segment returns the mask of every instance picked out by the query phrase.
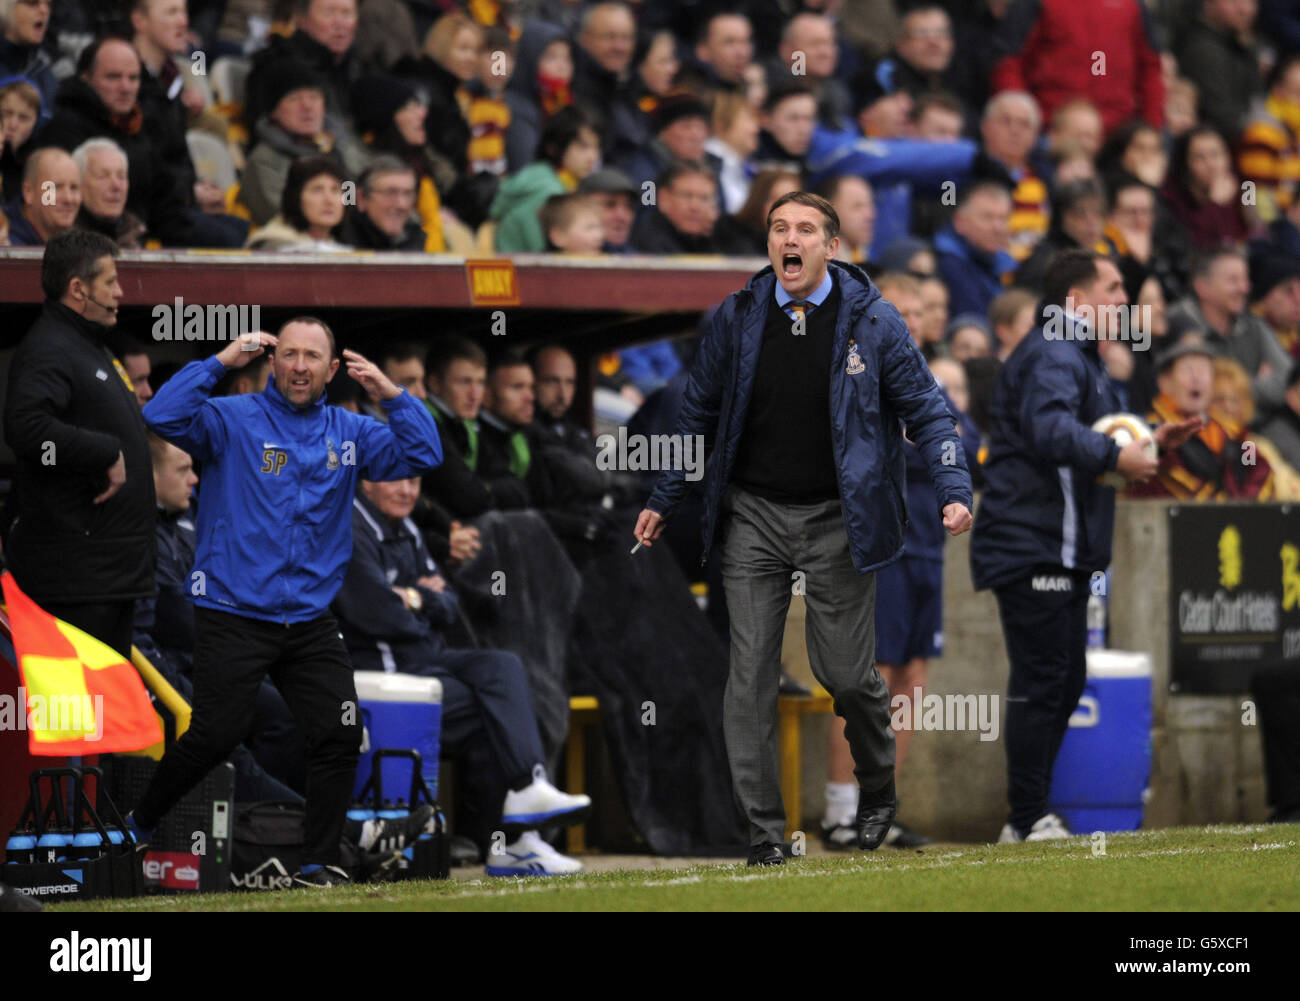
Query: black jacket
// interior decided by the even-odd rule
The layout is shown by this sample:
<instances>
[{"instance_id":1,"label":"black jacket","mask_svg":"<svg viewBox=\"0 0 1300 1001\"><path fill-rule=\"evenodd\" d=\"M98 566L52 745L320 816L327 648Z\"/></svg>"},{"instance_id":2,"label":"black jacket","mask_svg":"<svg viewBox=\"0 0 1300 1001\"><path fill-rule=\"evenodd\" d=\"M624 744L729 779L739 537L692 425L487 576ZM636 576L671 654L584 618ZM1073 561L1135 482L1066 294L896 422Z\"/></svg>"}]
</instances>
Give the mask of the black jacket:
<instances>
[{"instance_id":1,"label":"black jacket","mask_svg":"<svg viewBox=\"0 0 1300 1001\"><path fill-rule=\"evenodd\" d=\"M424 545L420 531L409 517L396 527L360 494L353 501L353 553L343 584L332 604L355 670L416 672L432 663L445 644L440 630L454 623L459 613L457 597L449 588L439 593L417 585L418 578L440 572ZM414 612L391 588L396 587L416 587L422 598L421 612Z\"/></svg>"},{"instance_id":2,"label":"black jacket","mask_svg":"<svg viewBox=\"0 0 1300 1001\"><path fill-rule=\"evenodd\" d=\"M17 455L11 507L16 517L5 544L5 557L20 586L36 601L97 602L147 598L153 592L155 499L150 451L138 403L105 344L107 328L87 322L62 304L47 301L41 314L16 351L10 366L4 417L5 440ZM97 506L91 501L107 487L107 472L120 452L125 458L126 482L116 494Z\"/></svg>"},{"instance_id":3,"label":"black jacket","mask_svg":"<svg viewBox=\"0 0 1300 1001\"><path fill-rule=\"evenodd\" d=\"M629 244L638 252L652 254L719 254L729 252L716 232L708 236L698 236L686 234L677 229L656 206L647 211L635 222L629 238ZM750 250L741 252L754 253Z\"/></svg>"},{"instance_id":4,"label":"black jacket","mask_svg":"<svg viewBox=\"0 0 1300 1001\"><path fill-rule=\"evenodd\" d=\"M806 153L802 156L793 154L786 150L768 130L762 129L759 134L757 151L753 154L752 160L765 166L780 166L798 171L802 176L806 176Z\"/></svg>"},{"instance_id":5,"label":"black jacket","mask_svg":"<svg viewBox=\"0 0 1300 1001\"><path fill-rule=\"evenodd\" d=\"M479 415L480 448L476 474L491 485L500 507L540 507L545 505L550 489L537 445L536 434L532 427L521 428L510 426L485 408ZM530 455L527 471L523 477L516 475L511 466L512 438L516 433L522 434Z\"/></svg>"},{"instance_id":6,"label":"black jacket","mask_svg":"<svg viewBox=\"0 0 1300 1001\"><path fill-rule=\"evenodd\" d=\"M129 188L127 208L146 223L150 233L169 246L190 246L194 241L192 229L185 215L186 204L180 193L180 187L169 171L152 139L147 124L131 135L113 124L107 107L91 87L79 78L73 77L64 81L55 100L54 115L39 133L39 146L56 146L71 152L87 139L104 136L118 143L127 155Z\"/></svg>"},{"instance_id":7,"label":"black jacket","mask_svg":"<svg viewBox=\"0 0 1300 1001\"><path fill-rule=\"evenodd\" d=\"M424 474L423 488L433 500L458 519L469 519L494 509L517 509L529 505L529 492L522 480L512 476L486 476L482 464L484 450L482 424L478 425L477 451L474 470L467 463L469 437L463 421L453 416L433 399L428 404L437 421L444 457L442 464ZM495 464L489 459L488 466Z\"/></svg>"},{"instance_id":8,"label":"black jacket","mask_svg":"<svg viewBox=\"0 0 1300 1001\"><path fill-rule=\"evenodd\" d=\"M598 125L602 141L602 154L607 160L615 151L616 132L611 127L611 113L620 94L621 86L618 76L603 67L578 43L573 46L574 62L574 72L571 87L575 104L590 115Z\"/></svg>"},{"instance_id":9,"label":"black jacket","mask_svg":"<svg viewBox=\"0 0 1300 1001\"><path fill-rule=\"evenodd\" d=\"M343 225L343 235L340 242L357 248L384 251L424 252L427 236L421 225L411 219L407 222L401 237L395 240L380 229L363 213L358 210L353 212Z\"/></svg>"},{"instance_id":10,"label":"black jacket","mask_svg":"<svg viewBox=\"0 0 1300 1001\"><path fill-rule=\"evenodd\" d=\"M1213 126L1222 133L1231 147L1236 142L1253 98L1264 92L1264 83L1259 71L1257 53L1254 47L1245 45L1235 35L1212 28L1202 17L1189 27L1177 49L1178 62L1182 73L1198 86L1200 120Z\"/></svg>"},{"instance_id":11,"label":"black jacket","mask_svg":"<svg viewBox=\"0 0 1300 1001\"><path fill-rule=\"evenodd\" d=\"M197 180L197 174L190 156L186 135L188 124L187 114L177 89L174 97L169 97L169 88L181 83L169 84L166 80L169 73L159 78L143 67L140 81L139 102L144 115L145 129L150 135L160 162L175 185L178 197L187 207L194 204L193 188Z\"/></svg>"},{"instance_id":12,"label":"black jacket","mask_svg":"<svg viewBox=\"0 0 1300 1001\"><path fill-rule=\"evenodd\" d=\"M429 142L452 163L459 176L466 173L468 166L468 149L471 136L471 128L462 111L456 95L460 85L460 79L426 54L417 59L406 58L394 67L393 73L414 86L427 105L428 111L425 124Z\"/></svg>"},{"instance_id":13,"label":"black jacket","mask_svg":"<svg viewBox=\"0 0 1300 1001\"><path fill-rule=\"evenodd\" d=\"M116 243L120 249L142 250L147 237L147 230L144 223L128 210L124 210L123 214L115 219L110 219L98 216L89 211L83 203L74 224L76 228L100 233Z\"/></svg>"}]
</instances>

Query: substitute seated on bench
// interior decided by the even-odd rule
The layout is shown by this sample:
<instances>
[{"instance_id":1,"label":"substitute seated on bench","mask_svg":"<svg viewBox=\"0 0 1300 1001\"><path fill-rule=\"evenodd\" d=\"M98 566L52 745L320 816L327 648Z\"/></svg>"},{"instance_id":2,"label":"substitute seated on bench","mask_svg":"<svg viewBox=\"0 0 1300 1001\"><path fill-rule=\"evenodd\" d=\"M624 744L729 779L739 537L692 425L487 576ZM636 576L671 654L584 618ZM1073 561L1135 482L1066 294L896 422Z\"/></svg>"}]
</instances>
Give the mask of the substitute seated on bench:
<instances>
[{"instance_id":1,"label":"substitute seated on bench","mask_svg":"<svg viewBox=\"0 0 1300 1001\"><path fill-rule=\"evenodd\" d=\"M547 780L542 749L523 664L516 655L503 651L448 648L441 633L460 615L457 597L436 565L410 515L420 494L418 477L384 483L362 482L353 510L354 554L334 606L355 670L399 671L438 678L443 688L441 745L446 753L459 758L469 791L465 808L474 816L469 834L485 850L489 875L548 875L578 872L582 864L557 852L537 833L538 826L577 823L590 811L590 798L562 793ZM508 830L512 841L494 852L489 842L494 829Z\"/></svg>"}]
</instances>

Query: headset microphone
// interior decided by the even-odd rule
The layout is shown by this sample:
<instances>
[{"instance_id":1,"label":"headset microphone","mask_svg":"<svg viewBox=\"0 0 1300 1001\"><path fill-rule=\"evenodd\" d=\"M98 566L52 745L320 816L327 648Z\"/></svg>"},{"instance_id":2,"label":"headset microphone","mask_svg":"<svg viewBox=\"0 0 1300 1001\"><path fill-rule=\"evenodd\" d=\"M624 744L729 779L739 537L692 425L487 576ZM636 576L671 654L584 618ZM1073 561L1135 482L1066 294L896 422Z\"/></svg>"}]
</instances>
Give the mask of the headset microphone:
<instances>
[{"instance_id":1,"label":"headset microphone","mask_svg":"<svg viewBox=\"0 0 1300 1001\"><path fill-rule=\"evenodd\" d=\"M111 306L101 303L91 295L87 294L87 297L91 302L113 314L115 314L118 310L118 306Z\"/></svg>"}]
</instances>

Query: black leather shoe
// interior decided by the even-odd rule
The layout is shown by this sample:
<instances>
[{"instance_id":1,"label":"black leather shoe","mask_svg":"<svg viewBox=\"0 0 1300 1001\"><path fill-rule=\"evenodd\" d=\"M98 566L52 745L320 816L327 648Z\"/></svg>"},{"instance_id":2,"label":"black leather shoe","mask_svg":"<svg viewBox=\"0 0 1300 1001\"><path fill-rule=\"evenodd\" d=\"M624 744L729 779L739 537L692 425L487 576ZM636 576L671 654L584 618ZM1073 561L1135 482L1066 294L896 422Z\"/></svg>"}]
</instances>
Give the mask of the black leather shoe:
<instances>
[{"instance_id":1,"label":"black leather shoe","mask_svg":"<svg viewBox=\"0 0 1300 1001\"><path fill-rule=\"evenodd\" d=\"M856 824L859 848L865 850L874 850L881 845L888 833L897 809L894 782L892 777L887 786L873 793L860 790Z\"/></svg>"},{"instance_id":2,"label":"black leather shoe","mask_svg":"<svg viewBox=\"0 0 1300 1001\"><path fill-rule=\"evenodd\" d=\"M782 672L780 676L778 691L779 695L799 697L811 697L811 690L801 683L784 672Z\"/></svg>"},{"instance_id":3,"label":"black leather shoe","mask_svg":"<svg viewBox=\"0 0 1300 1001\"><path fill-rule=\"evenodd\" d=\"M785 858L779 845L768 842L750 847L748 866L773 866L785 864Z\"/></svg>"},{"instance_id":4,"label":"black leather shoe","mask_svg":"<svg viewBox=\"0 0 1300 1001\"><path fill-rule=\"evenodd\" d=\"M928 845L932 843L931 839L910 829L896 821L891 824L883 843L885 846L900 849L912 849Z\"/></svg>"}]
</instances>

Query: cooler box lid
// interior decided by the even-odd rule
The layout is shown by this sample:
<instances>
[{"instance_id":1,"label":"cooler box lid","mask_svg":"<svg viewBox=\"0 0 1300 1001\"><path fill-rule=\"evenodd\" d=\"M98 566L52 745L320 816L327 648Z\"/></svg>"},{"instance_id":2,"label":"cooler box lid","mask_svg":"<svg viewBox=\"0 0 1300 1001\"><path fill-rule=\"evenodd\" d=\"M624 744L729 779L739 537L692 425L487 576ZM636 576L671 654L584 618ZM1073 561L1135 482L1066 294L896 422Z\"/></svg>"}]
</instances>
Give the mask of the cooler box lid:
<instances>
[{"instance_id":1,"label":"cooler box lid","mask_svg":"<svg viewBox=\"0 0 1300 1001\"><path fill-rule=\"evenodd\" d=\"M442 698L442 686L438 678L422 677L408 674L367 671L354 671L354 678L358 698L363 701L384 702L439 703Z\"/></svg>"},{"instance_id":2,"label":"cooler box lid","mask_svg":"<svg viewBox=\"0 0 1300 1001\"><path fill-rule=\"evenodd\" d=\"M1126 678L1151 677L1153 672L1151 657L1147 652L1133 652L1094 648L1087 651L1087 675L1091 678Z\"/></svg>"}]
</instances>

